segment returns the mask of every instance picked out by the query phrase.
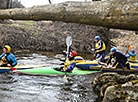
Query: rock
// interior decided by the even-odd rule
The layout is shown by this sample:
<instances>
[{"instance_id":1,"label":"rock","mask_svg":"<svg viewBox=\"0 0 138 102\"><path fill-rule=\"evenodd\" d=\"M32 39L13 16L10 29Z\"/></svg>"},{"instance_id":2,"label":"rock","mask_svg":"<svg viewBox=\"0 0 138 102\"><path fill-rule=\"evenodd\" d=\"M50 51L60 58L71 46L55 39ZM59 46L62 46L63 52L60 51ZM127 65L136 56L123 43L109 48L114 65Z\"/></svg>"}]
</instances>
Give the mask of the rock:
<instances>
[{"instance_id":1,"label":"rock","mask_svg":"<svg viewBox=\"0 0 138 102\"><path fill-rule=\"evenodd\" d=\"M126 83L121 85L117 85L111 86L106 89L104 97L103 102L138 102L138 86L135 86L138 84L138 80L134 80L130 82L128 82Z\"/></svg>"},{"instance_id":2,"label":"rock","mask_svg":"<svg viewBox=\"0 0 138 102\"><path fill-rule=\"evenodd\" d=\"M128 97L127 93L123 90L121 89L120 85L113 85L115 86L111 86L106 89L105 94L103 100L103 102L126 102L126 100Z\"/></svg>"},{"instance_id":3,"label":"rock","mask_svg":"<svg viewBox=\"0 0 138 102\"><path fill-rule=\"evenodd\" d=\"M100 88L100 96L102 96L103 97L106 89L110 86L117 85L117 82L109 82L105 84Z\"/></svg>"},{"instance_id":4,"label":"rock","mask_svg":"<svg viewBox=\"0 0 138 102\"><path fill-rule=\"evenodd\" d=\"M117 80L117 83L122 84L123 84L129 81L134 80L138 80L138 79L137 75L133 74L129 74L131 75L124 75L120 76L119 80Z\"/></svg>"},{"instance_id":5,"label":"rock","mask_svg":"<svg viewBox=\"0 0 138 102\"><path fill-rule=\"evenodd\" d=\"M104 73L94 79L93 84L94 91L96 91L96 94L101 97L103 97L103 102L137 102L138 100L138 76L134 74L126 75L122 75L115 73Z\"/></svg>"},{"instance_id":6,"label":"rock","mask_svg":"<svg viewBox=\"0 0 138 102\"><path fill-rule=\"evenodd\" d=\"M111 83L114 84L120 77L120 75L116 73L104 73L94 79L93 84L94 89L93 87L93 89L100 94L99 95L99 97L101 92L99 91L101 91L101 87L106 84L110 82L111 85Z\"/></svg>"}]
</instances>

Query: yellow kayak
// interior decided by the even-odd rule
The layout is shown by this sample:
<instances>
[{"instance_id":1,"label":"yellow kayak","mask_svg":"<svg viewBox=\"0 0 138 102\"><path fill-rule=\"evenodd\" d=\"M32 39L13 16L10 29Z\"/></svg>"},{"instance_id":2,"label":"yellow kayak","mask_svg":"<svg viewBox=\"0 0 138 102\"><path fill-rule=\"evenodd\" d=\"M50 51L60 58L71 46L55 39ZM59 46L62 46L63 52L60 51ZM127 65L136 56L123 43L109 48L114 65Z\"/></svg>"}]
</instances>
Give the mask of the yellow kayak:
<instances>
[{"instance_id":1,"label":"yellow kayak","mask_svg":"<svg viewBox=\"0 0 138 102\"><path fill-rule=\"evenodd\" d=\"M30 69L34 68L45 67L45 65L17 65L14 67L0 67L0 73L3 73L8 71L17 70Z\"/></svg>"}]
</instances>

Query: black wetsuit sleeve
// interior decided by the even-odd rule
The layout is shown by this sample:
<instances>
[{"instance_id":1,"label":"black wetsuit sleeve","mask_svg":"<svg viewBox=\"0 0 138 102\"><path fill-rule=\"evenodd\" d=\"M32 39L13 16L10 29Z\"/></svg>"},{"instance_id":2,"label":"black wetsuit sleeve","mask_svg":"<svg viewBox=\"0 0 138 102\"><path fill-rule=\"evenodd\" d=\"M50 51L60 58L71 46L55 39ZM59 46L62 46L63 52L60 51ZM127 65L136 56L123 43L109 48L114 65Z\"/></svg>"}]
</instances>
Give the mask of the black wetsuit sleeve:
<instances>
[{"instance_id":1,"label":"black wetsuit sleeve","mask_svg":"<svg viewBox=\"0 0 138 102\"><path fill-rule=\"evenodd\" d=\"M117 64L117 62L119 61L116 60L113 64L112 68L113 67Z\"/></svg>"},{"instance_id":2,"label":"black wetsuit sleeve","mask_svg":"<svg viewBox=\"0 0 138 102\"><path fill-rule=\"evenodd\" d=\"M111 63L112 56L110 55L108 62L107 60L107 64L108 66L110 62Z\"/></svg>"}]
</instances>

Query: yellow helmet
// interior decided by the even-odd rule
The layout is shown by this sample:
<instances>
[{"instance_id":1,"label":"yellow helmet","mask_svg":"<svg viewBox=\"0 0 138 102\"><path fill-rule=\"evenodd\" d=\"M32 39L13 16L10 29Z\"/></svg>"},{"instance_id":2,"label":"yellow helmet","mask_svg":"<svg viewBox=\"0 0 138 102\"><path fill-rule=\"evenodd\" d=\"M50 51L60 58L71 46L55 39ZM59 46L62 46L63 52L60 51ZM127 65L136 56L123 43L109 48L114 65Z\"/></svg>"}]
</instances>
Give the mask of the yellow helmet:
<instances>
[{"instance_id":1,"label":"yellow helmet","mask_svg":"<svg viewBox=\"0 0 138 102\"><path fill-rule=\"evenodd\" d=\"M11 47L9 45L5 45L4 48L6 48L8 54L9 53L11 52Z\"/></svg>"}]
</instances>

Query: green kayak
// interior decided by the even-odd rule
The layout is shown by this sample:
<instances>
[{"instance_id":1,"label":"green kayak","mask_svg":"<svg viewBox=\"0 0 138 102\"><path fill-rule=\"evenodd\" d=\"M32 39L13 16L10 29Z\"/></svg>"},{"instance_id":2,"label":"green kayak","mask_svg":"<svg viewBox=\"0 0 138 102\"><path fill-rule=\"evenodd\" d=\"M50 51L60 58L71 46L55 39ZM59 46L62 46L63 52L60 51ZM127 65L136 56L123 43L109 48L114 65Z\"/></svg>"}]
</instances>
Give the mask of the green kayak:
<instances>
[{"instance_id":1,"label":"green kayak","mask_svg":"<svg viewBox=\"0 0 138 102\"><path fill-rule=\"evenodd\" d=\"M32 69L20 70L15 70L16 73L21 74L36 75L65 75L65 73L66 72L63 72L55 70L56 67L43 67L41 68ZM73 72L67 72L66 74L69 75L81 75L95 73L99 71L85 71L77 69L74 69Z\"/></svg>"}]
</instances>

